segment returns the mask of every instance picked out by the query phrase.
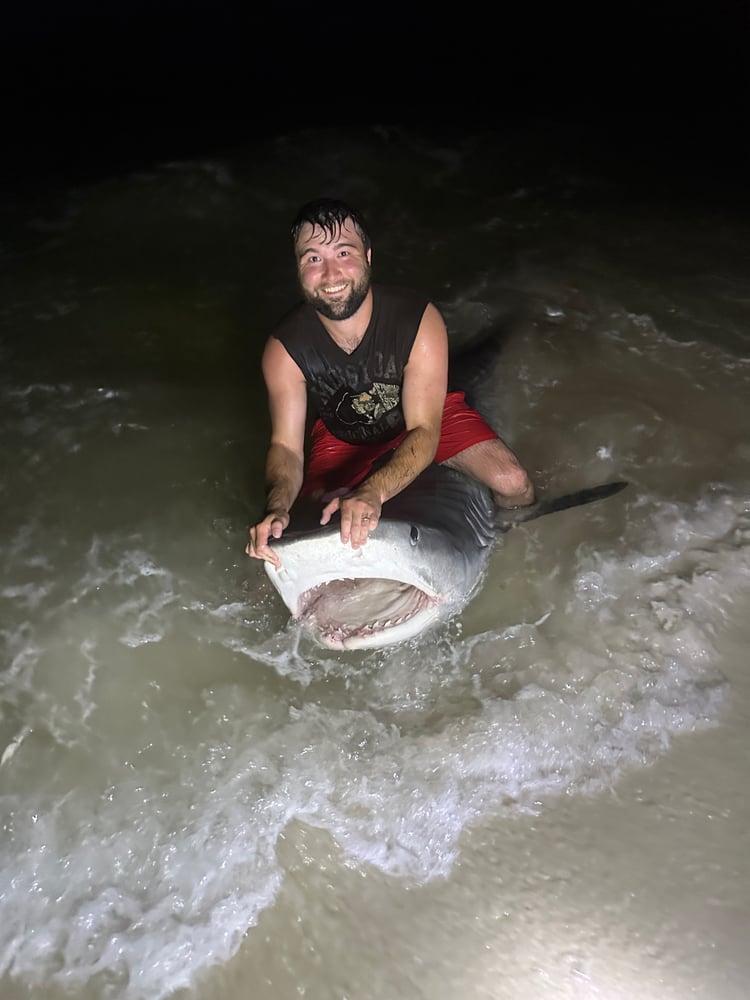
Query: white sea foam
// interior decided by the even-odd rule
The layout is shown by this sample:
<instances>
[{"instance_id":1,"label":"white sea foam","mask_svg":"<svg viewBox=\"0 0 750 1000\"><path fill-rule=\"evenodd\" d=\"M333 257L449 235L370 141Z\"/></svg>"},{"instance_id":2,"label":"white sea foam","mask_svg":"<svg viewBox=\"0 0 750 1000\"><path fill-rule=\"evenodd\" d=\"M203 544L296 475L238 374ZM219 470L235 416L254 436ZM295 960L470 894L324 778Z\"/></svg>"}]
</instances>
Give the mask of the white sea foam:
<instances>
[{"instance_id":1,"label":"white sea foam","mask_svg":"<svg viewBox=\"0 0 750 1000\"><path fill-rule=\"evenodd\" d=\"M552 586L541 562L546 553L530 537L528 557L539 576L539 613L472 636L446 627L407 647L354 657L313 658L298 630L279 628L272 638L259 625L269 616L268 595L258 591L256 604L235 598L214 604L175 574L140 536L95 537L67 575L68 599L34 592L44 616L3 637L11 657L3 702L6 719L3 770L8 789L35 772L35 791L8 790L0 802L6 834L0 852L2 881L8 888L0 904L0 969L30 984L58 983L75 992L97 976L102 996L156 1000L191 982L212 963L231 958L246 931L275 897L285 875L275 847L291 819L318 827L333 836L346 862L419 882L450 873L466 826L494 814L540 810L548 797L610 789L624 771L652 763L674 737L717 722L725 683L715 667L714 633L750 582L747 510L731 493L713 488L696 504L659 503L644 495L632 496L625 537L603 550L583 544ZM267 668L282 690L209 681L199 698L186 679L172 683L167 701L152 668L135 657L145 645L160 645L167 670L177 624L207 648L228 648ZM33 558L34 531L11 539L14 561ZM25 588L8 587L7 600L29 603ZM181 698L191 707L174 713L172 702Z\"/></svg>"}]
</instances>

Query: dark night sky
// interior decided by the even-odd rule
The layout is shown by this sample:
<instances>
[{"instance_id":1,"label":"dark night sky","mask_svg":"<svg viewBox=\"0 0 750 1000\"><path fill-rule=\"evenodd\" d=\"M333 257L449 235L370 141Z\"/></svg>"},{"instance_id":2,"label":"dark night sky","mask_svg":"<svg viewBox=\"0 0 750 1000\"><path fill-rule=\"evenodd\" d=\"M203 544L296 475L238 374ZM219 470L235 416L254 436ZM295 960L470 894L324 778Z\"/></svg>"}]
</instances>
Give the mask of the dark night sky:
<instances>
[{"instance_id":1,"label":"dark night sky","mask_svg":"<svg viewBox=\"0 0 750 1000\"><path fill-rule=\"evenodd\" d=\"M569 4L457 5L429 18L408 4L276 3L272 7L201 2L133 2L126 6L77 2L53 4L32 2L6 16L0 47L6 176L42 170L63 173L83 163L125 163L140 157L218 153L254 137L299 125L343 125L374 121L442 124L448 129L539 120L580 122L604 144L627 129L658 137L659 154L694 170L725 170L741 186L746 169L749 61L745 51L750 23L747 0L722 0L700 6L683 3Z\"/></svg>"}]
</instances>

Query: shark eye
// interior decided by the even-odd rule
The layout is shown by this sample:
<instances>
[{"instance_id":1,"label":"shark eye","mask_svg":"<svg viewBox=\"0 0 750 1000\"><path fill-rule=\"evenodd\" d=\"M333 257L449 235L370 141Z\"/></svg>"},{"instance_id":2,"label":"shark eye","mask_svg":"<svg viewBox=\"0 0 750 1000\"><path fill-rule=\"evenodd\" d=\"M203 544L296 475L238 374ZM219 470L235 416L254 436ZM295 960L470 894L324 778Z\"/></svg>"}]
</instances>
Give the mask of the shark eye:
<instances>
[{"instance_id":1,"label":"shark eye","mask_svg":"<svg viewBox=\"0 0 750 1000\"><path fill-rule=\"evenodd\" d=\"M412 546L416 546L419 540L419 530L416 525L412 525L410 529L410 542Z\"/></svg>"}]
</instances>

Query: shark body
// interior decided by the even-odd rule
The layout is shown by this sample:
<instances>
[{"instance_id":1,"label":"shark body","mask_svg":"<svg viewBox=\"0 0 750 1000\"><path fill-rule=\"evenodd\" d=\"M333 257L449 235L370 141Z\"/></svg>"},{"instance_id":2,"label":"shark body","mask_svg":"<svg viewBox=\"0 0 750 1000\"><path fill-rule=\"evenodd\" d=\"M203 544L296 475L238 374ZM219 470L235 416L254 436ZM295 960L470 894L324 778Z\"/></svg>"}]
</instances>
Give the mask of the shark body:
<instances>
[{"instance_id":1,"label":"shark body","mask_svg":"<svg viewBox=\"0 0 750 1000\"><path fill-rule=\"evenodd\" d=\"M365 544L356 550L341 542L338 523L289 531L273 543L281 560L281 568L265 563L267 574L291 613L322 646L335 649L376 648L413 638L440 620L455 614L468 602L480 582L495 536L495 507L488 489L454 470L433 464L402 492L385 504L378 525Z\"/></svg>"}]
</instances>

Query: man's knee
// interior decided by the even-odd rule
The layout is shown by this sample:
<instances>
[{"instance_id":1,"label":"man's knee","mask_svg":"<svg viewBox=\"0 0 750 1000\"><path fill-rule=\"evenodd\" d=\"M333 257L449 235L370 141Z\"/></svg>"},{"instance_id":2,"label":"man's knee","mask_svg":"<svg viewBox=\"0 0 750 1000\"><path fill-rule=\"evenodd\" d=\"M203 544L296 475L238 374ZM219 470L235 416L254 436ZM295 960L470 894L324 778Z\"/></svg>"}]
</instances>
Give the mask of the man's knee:
<instances>
[{"instance_id":1,"label":"man's knee","mask_svg":"<svg viewBox=\"0 0 750 1000\"><path fill-rule=\"evenodd\" d=\"M527 473L510 450L499 440L491 440L470 447L443 463L468 474L482 482L492 490L498 504L509 507L525 505L533 502L535 498L534 487Z\"/></svg>"},{"instance_id":2,"label":"man's knee","mask_svg":"<svg viewBox=\"0 0 750 1000\"><path fill-rule=\"evenodd\" d=\"M500 507L510 508L529 505L535 502L535 488L529 476L523 468L519 467L497 477L496 484L492 486L496 502Z\"/></svg>"},{"instance_id":3,"label":"man's knee","mask_svg":"<svg viewBox=\"0 0 750 1000\"><path fill-rule=\"evenodd\" d=\"M488 485L497 493L508 496L517 496L525 494L529 489L531 485L529 477L525 470L519 465L513 465L504 462L502 467L495 467L489 479Z\"/></svg>"}]
</instances>

